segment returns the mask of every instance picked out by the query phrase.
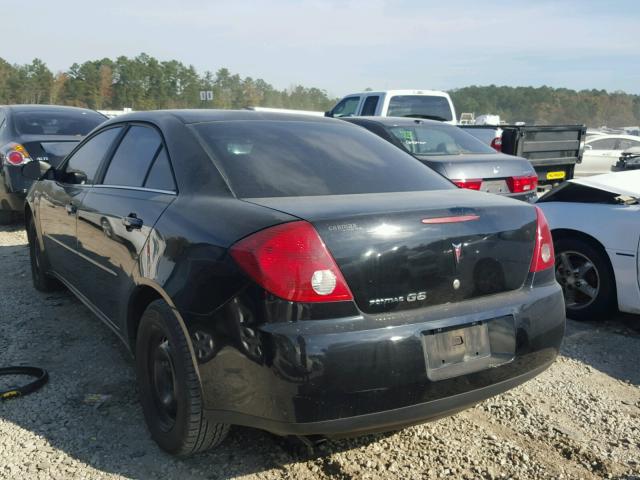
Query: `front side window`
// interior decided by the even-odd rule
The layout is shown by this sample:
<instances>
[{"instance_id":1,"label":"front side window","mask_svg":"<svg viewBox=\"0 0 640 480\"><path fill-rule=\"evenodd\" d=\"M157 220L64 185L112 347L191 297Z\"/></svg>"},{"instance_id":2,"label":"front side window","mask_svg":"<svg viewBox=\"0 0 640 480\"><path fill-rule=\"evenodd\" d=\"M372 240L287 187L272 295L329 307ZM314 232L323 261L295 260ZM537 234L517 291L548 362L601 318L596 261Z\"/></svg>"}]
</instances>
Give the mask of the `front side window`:
<instances>
[{"instance_id":1,"label":"front side window","mask_svg":"<svg viewBox=\"0 0 640 480\"><path fill-rule=\"evenodd\" d=\"M101 164L109 150L121 131L123 127L115 127L103 131L92 137L71 155L64 168L65 178L65 182L80 184L93 184Z\"/></svg>"},{"instance_id":2,"label":"front side window","mask_svg":"<svg viewBox=\"0 0 640 480\"><path fill-rule=\"evenodd\" d=\"M396 137L409 152L415 155L449 155L472 154L496 154L495 150L480 140L457 127L435 122L421 123L408 126L401 125L388 127L389 131Z\"/></svg>"},{"instance_id":3,"label":"front side window","mask_svg":"<svg viewBox=\"0 0 640 480\"><path fill-rule=\"evenodd\" d=\"M127 131L114 154L102 183L108 185L142 187L149 168L159 152L162 145L161 137L155 129L149 127L134 125Z\"/></svg>"},{"instance_id":4,"label":"front side window","mask_svg":"<svg viewBox=\"0 0 640 480\"><path fill-rule=\"evenodd\" d=\"M397 95L390 98L387 116L398 117L411 117L432 119L442 121L449 121L453 120L453 114L448 99L441 96L417 95Z\"/></svg>"},{"instance_id":5,"label":"front side window","mask_svg":"<svg viewBox=\"0 0 640 480\"><path fill-rule=\"evenodd\" d=\"M414 158L395 146L359 127L331 122L318 122L240 121L224 123L216 122L196 124L192 127L213 154L213 160L228 181L231 188L238 197L244 198L333 195L434 190L451 189L452 184Z\"/></svg>"},{"instance_id":6,"label":"front side window","mask_svg":"<svg viewBox=\"0 0 640 480\"><path fill-rule=\"evenodd\" d=\"M337 104L332 111L332 117L341 117L352 116L356 114L357 108L360 101L360 97L356 96L357 97L349 97L344 99Z\"/></svg>"}]
</instances>

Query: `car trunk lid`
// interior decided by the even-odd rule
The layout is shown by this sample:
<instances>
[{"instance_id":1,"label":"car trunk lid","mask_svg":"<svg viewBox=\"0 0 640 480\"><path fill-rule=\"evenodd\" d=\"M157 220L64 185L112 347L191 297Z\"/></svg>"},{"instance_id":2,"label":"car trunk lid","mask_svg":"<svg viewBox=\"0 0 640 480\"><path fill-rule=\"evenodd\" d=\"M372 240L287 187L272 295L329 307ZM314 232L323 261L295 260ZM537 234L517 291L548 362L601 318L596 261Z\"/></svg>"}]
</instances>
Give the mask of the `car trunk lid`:
<instances>
[{"instance_id":1,"label":"car trunk lid","mask_svg":"<svg viewBox=\"0 0 640 480\"><path fill-rule=\"evenodd\" d=\"M71 151L78 143L83 138L78 136L44 135L23 135L20 139L20 143L24 146L31 159L50 163L52 166L57 167L60 163Z\"/></svg>"},{"instance_id":2,"label":"car trunk lid","mask_svg":"<svg viewBox=\"0 0 640 480\"><path fill-rule=\"evenodd\" d=\"M249 199L247 201L290 214L313 224L340 268L359 308L368 313L416 308L475 298L521 288L528 274L535 242L536 216L534 208L527 204L481 193L457 190L419 192Z\"/></svg>"}]
</instances>

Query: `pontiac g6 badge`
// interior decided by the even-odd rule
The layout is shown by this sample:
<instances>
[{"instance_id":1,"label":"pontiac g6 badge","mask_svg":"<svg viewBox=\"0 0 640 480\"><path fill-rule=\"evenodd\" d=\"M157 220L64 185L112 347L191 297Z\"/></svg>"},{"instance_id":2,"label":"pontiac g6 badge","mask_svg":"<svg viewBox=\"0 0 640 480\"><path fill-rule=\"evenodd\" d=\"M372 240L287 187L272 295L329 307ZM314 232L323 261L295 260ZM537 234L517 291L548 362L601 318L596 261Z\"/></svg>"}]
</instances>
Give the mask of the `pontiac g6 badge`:
<instances>
[{"instance_id":1,"label":"pontiac g6 badge","mask_svg":"<svg viewBox=\"0 0 640 480\"><path fill-rule=\"evenodd\" d=\"M462 243L457 243L459 244L452 243L452 244L456 265L459 264L460 260L462 256Z\"/></svg>"}]
</instances>

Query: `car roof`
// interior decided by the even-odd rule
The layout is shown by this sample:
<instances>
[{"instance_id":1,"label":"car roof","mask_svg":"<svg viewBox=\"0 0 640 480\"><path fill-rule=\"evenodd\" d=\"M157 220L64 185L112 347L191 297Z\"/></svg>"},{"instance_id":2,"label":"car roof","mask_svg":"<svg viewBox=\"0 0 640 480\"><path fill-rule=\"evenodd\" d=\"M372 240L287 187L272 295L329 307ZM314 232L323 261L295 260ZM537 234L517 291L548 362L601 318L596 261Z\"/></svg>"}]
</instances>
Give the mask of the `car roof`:
<instances>
[{"instance_id":1,"label":"car roof","mask_svg":"<svg viewBox=\"0 0 640 480\"><path fill-rule=\"evenodd\" d=\"M159 121L169 119L176 119L183 123L188 124L223 121L276 121L309 122L313 123L324 122L340 122L335 119L302 114L296 114L242 110L189 109L182 110L169 110L141 111L129 113L112 118L107 123L117 123L125 121Z\"/></svg>"},{"instance_id":2,"label":"car roof","mask_svg":"<svg viewBox=\"0 0 640 480\"><path fill-rule=\"evenodd\" d=\"M49 111L53 112L58 111L89 111L95 113L100 113L94 110L86 108L66 106L51 105L35 104L16 104L12 105L8 105L2 106L12 112L31 111Z\"/></svg>"},{"instance_id":3,"label":"car roof","mask_svg":"<svg viewBox=\"0 0 640 480\"><path fill-rule=\"evenodd\" d=\"M615 138L616 139L626 139L635 140L640 142L640 137L635 135L615 134L600 134L592 136L585 141L587 143L598 140Z\"/></svg>"},{"instance_id":4,"label":"car roof","mask_svg":"<svg viewBox=\"0 0 640 480\"><path fill-rule=\"evenodd\" d=\"M425 95L436 96L449 97L448 93L444 91L433 90L415 89L401 89L397 90L391 90L369 91L351 93L344 96L346 97L358 95L379 95L386 94L391 96L400 95Z\"/></svg>"}]
</instances>

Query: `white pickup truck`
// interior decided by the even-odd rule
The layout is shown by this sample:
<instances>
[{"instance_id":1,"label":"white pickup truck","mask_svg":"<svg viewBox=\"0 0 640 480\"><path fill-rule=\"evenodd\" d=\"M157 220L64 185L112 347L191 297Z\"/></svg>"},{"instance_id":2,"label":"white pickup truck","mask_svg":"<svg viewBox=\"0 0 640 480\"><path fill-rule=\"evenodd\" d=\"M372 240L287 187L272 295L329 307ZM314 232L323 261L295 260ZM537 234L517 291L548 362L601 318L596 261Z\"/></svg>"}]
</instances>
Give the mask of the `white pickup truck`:
<instances>
[{"instance_id":1,"label":"white pickup truck","mask_svg":"<svg viewBox=\"0 0 640 480\"><path fill-rule=\"evenodd\" d=\"M370 91L351 94L344 97L330 110L324 114L329 117L365 116L380 116L411 117L437 120L456 125L456 114L454 106L448 93L443 91L427 90L388 90L386 91Z\"/></svg>"}]
</instances>

